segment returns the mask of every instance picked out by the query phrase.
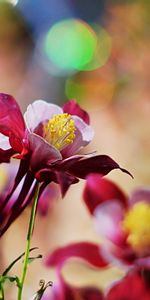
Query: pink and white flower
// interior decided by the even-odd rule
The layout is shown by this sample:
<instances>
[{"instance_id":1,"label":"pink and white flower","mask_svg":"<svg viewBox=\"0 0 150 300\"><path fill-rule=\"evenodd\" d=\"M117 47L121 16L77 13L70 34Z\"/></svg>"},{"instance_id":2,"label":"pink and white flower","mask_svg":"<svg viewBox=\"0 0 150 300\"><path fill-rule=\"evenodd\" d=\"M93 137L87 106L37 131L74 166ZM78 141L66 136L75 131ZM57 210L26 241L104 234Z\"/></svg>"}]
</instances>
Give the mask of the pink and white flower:
<instances>
[{"instance_id":1,"label":"pink and white flower","mask_svg":"<svg viewBox=\"0 0 150 300\"><path fill-rule=\"evenodd\" d=\"M150 268L150 189L141 188L136 190L128 197L124 193L118 186L109 180L97 174L92 174L87 177L87 179L83 197L85 203L93 217L96 225L96 227L102 238L101 252L107 261L112 263L119 262L129 267Z\"/></svg>"}]
</instances>

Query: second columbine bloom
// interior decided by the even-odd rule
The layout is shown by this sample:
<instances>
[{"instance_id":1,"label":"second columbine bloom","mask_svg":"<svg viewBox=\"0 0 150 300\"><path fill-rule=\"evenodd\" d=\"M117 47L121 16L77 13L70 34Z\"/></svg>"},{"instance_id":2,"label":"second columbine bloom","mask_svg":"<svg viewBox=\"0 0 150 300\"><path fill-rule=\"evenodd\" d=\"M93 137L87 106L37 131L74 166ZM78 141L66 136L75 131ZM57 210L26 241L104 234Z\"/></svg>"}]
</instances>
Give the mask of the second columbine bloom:
<instances>
[{"instance_id":1,"label":"second columbine bloom","mask_svg":"<svg viewBox=\"0 0 150 300\"><path fill-rule=\"evenodd\" d=\"M92 174L88 176L84 193L84 200L91 214L93 215L97 229L101 235L103 242L101 249L105 258L109 262L113 262L119 261L129 267L134 265L139 267L148 268L150 267L150 189L136 189L128 198L124 193L116 184L96 174Z\"/></svg>"}]
</instances>

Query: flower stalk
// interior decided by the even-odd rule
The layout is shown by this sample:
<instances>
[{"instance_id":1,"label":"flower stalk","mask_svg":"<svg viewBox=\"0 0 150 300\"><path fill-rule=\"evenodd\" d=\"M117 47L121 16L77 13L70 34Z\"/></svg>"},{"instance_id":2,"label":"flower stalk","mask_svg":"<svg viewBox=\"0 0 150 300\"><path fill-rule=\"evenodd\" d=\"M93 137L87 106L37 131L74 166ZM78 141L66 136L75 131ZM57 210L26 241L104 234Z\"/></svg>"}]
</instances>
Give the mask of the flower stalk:
<instances>
[{"instance_id":1,"label":"flower stalk","mask_svg":"<svg viewBox=\"0 0 150 300\"><path fill-rule=\"evenodd\" d=\"M18 298L16 299L20 300L22 299L22 295L24 283L27 271L29 259L30 248L32 235L34 227L35 219L36 215L36 211L39 195L39 190L40 186L38 182L37 185L33 201L30 218L28 230L26 243L25 256L23 266L22 274L20 279L20 283L18 287Z\"/></svg>"}]
</instances>

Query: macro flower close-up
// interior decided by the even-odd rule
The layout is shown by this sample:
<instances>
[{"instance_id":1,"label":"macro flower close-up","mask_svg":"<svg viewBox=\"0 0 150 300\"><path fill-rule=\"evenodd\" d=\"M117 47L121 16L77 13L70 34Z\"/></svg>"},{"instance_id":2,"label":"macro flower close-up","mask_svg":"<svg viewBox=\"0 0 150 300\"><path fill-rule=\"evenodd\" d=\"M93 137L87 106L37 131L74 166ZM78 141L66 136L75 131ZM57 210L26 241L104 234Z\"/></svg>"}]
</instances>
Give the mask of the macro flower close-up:
<instances>
[{"instance_id":1,"label":"macro flower close-up","mask_svg":"<svg viewBox=\"0 0 150 300\"><path fill-rule=\"evenodd\" d=\"M93 217L96 228L102 239L102 243L101 250L105 258L111 263L115 263L119 262L129 267L134 266L149 268L150 266L150 190L147 188L138 188L133 191L129 197L113 182L96 174L92 174L87 177L87 179L83 197L86 205Z\"/></svg>"},{"instance_id":2,"label":"macro flower close-up","mask_svg":"<svg viewBox=\"0 0 150 300\"><path fill-rule=\"evenodd\" d=\"M150 86L149 82L150 68L150 17L150 1L144 0L95 0L91 1L51 0L0 0L0 166L0 300L150 300L150 143L149 139L150 133Z\"/></svg>"},{"instance_id":3,"label":"macro flower close-up","mask_svg":"<svg viewBox=\"0 0 150 300\"><path fill-rule=\"evenodd\" d=\"M35 178L42 183L40 193L42 193L45 188L50 182L54 182L60 185L62 196L64 196L70 185L78 182L80 178L84 178L90 173L96 171L103 175L105 175L114 169L120 169L124 172L129 173L120 167L113 159L106 155L83 154L78 151L90 143L93 137L93 130L89 123L89 116L74 100L68 101L62 108L54 104L48 103L42 100L37 100L32 104L27 107L27 110L23 116L16 101L12 96L4 94L0 94L0 140L1 162L9 162L11 157L21 160L17 175L16 176L14 185L1 205L1 212L2 212L21 180L25 175L24 183L16 201L12 207L12 211L10 216L6 222L1 228L0 233L2 235L12 222L31 201L35 192L36 186Z\"/></svg>"}]
</instances>

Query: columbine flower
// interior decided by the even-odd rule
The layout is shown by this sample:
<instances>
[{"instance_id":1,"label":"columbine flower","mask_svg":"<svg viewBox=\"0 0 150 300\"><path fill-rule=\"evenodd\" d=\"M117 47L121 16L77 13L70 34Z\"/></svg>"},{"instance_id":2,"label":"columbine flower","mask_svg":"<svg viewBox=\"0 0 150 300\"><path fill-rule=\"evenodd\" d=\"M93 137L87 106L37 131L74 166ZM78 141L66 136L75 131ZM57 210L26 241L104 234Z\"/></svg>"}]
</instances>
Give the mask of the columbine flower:
<instances>
[{"instance_id":1,"label":"columbine flower","mask_svg":"<svg viewBox=\"0 0 150 300\"><path fill-rule=\"evenodd\" d=\"M61 273L63 267L66 261L72 258L77 258L83 260L89 264L93 267L100 268L104 268L107 264L101 256L99 252L98 246L94 244L86 242L79 242L81 243L76 243L65 246L66 247L59 248L47 257L45 263L47 267L55 267L57 272L57 282L54 282L52 287L49 288L42 298L42 300L63 300L61 299L70 300L78 300L76 299L85 300L102 300L104 299L101 291L94 287L80 287L73 286L67 283L64 279Z\"/></svg>"},{"instance_id":2,"label":"columbine flower","mask_svg":"<svg viewBox=\"0 0 150 300\"><path fill-rule=\"evenodd\" d=\"M104 240L102 245L103 251L101 250L108 261L112 261L119 260L129 266L135 266L150 267L150 189L136 189L129 198L123 193L119 187L109 180L103 178L96 174L92 174L88 176L84 192L84 200L90 212L93 216L95 220L97 228Z\"/></svg>"},{"instance_id":3,"label":"columbine flower","mask_svg":"<svg viewBox=\"0 0 150 300\"><path fill-rule=\"evenodd\" d=\"M122 299L129 300L149 300L150 298L150 271L145 269L146 270L142 270L138 269L140 270L133 270L128 273L125 277L118 282L114 284L108 292L106 298L104 299L109 300L124 300Z\"/></svg>"},{"instance_id":4,"label":"columbine flower","mask_svg":"<svg viewBox=\"0 0 150 300\"><path fill-rule=\"evenodd\" d=\"M66 103L62 108L56 105L48 103L42 100L38 100L27 107L24 118L15 99L11 95L0 94L0 162L9 162L12 156L21 160L19 169L15 179L14 185L11 191L7 196L5 200L1 205L1 212L4 209L21 180L24 178L23 185L17 200L12 208L12 214L5 225L1 229L1 234L6 230L11 223L26 206L30 203L35 192L36 186L35 178L42 183L40 193L41 194L47 185L53 181L60 185L62 196L66 193L70 185L78 182L79 178L85 178L90 172L96 172L105 175L114 169L118 168L127 173L127 171L119 167L117 163L108 156L104 155L98 155L96 156L79 154L79 151L89 143L93 137L93 131L89 123L89 115L83 110L82 110L76 102L72 100Z\"/></svg>"}]
</instances>

